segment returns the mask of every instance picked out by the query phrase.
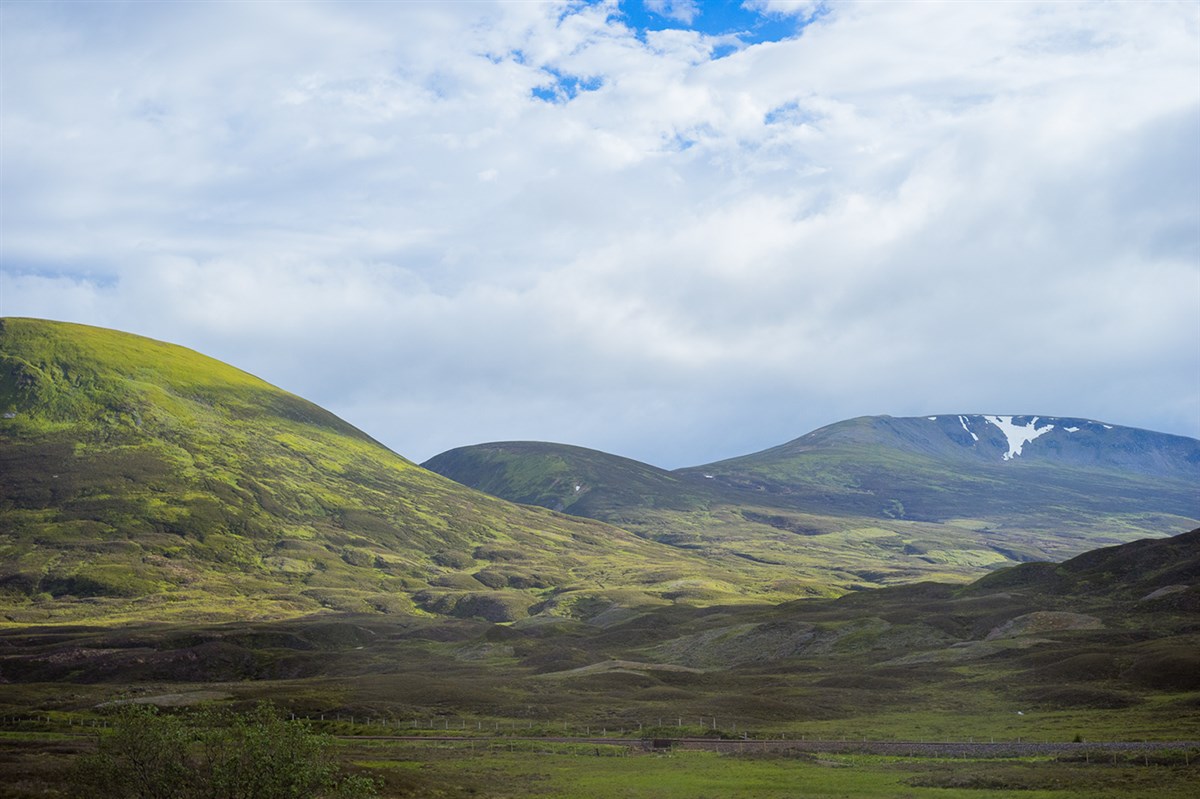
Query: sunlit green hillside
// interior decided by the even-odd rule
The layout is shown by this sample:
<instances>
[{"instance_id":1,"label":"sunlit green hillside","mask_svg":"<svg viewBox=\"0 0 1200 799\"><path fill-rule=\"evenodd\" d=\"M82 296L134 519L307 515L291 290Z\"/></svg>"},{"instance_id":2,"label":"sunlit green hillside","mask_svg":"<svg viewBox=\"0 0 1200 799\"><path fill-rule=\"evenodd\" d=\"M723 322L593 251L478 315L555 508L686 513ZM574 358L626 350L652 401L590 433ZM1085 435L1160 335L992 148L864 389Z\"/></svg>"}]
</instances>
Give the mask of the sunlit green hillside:
<instances>
[{"instance_id":1,"label":"sunlit green hillside","mask_svg":"<svg viewBox=\"0 0 1200 799\"><path fill-rule=\"evenodd\" d=\"M4 319L0 328L0 611L9 621L34 622L78 619L284 617L326 610L371 613L433 613L507 620L542 610L569 614L582 597L592 609L611 603L667 602L682 580L701 580L715 595L735 596L741 577L715 569L691 553L648 542L616 528L504 502L473 491L410 463L331 413L243 372L184 348L104 329L28 319Z\"/></svg>"}]
</instances>

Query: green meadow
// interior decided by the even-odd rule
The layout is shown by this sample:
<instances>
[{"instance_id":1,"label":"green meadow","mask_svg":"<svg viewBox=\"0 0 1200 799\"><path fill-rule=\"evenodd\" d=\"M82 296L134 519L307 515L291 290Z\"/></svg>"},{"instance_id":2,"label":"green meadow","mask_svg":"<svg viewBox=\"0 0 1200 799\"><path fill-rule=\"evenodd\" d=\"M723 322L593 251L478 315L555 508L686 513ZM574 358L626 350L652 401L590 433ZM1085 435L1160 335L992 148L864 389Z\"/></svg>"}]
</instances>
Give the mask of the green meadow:
<instances>
[{"instance_id":1,"label":"green meadow","mask_svg":"<svg viewBox=\"0 0 1200 799\"><path fill-rule=\"evenodd\" d=\"M700 752L615 756L604 753L557 753L549 746L532 753L451 749L412 751L390 746L394 759L363 760L373 773L383 772L384 789L400 791L394 795L508 798L534 796L552 799L833 799L840 797L901 797L950 799L1088 797L1191 797L1200 770L1179 758L1149 766L1123 763L1117 765L1069 763L1049 758L993 761L890 758L864 755L754 756ZM389 748L379 747L379 756Z\"/></svg>"},{"instance_id":2,"label":"green meadow","mask_svg":"<svg viewBox=\"0 0 1200 799\"><path fill-rule=\"evenodd\" d=\"M1091 754L995 759L879 756L863 754L722 754L700 751L647 752L631 747L544 743L427 743L342 740L334 753L345 772L371 778L379 796L412 799L517 799L528 796L549 799L794 799L877 798L898 799L1074 799L1078 797L1190 799L1200 774L1199 750L1159 752L1145 757ZM95 746L72 736L35 736L0 735L0 763L7 778L0 785L0 798L70 796L63 778L74 759Z\"/></svg>"}]
</instances>

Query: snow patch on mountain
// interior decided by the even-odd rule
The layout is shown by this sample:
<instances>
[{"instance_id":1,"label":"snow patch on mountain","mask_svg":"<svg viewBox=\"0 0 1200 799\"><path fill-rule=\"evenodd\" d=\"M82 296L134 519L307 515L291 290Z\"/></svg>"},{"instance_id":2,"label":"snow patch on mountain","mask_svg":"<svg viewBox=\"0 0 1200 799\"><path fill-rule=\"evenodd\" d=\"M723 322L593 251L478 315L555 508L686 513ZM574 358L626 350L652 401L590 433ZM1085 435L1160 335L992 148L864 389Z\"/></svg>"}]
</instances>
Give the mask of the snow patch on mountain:
<instances>
[{"instance_id":1,"label":"snow patch on mountain","mask_svg":"<svg viewBox=\"0 0 1200 799\"><path fill-rule=\"evenodd\" d=\"M958 418L964 430L969 433L975 442L979 441L978 435L973 432L968 426L965 417L960 415Z\"/></svg>"},{"instance_id":2,"label":"snow patch on mountain","mask_svg":"<svg viewBox=\"0 0 1200 799\"><path fill-rule=\"evenodd\" d=\"M1043 427L1036 427L1040 417L1036 417L1026 425L1013 424L1013 416L990 416L984 415L984 419L998 427L1005 436L1009 447L1002 459L1008 461L1020 455L1024 445L1054 429L1054 425L1047 425Z\"/></svg>"}]
</instances>

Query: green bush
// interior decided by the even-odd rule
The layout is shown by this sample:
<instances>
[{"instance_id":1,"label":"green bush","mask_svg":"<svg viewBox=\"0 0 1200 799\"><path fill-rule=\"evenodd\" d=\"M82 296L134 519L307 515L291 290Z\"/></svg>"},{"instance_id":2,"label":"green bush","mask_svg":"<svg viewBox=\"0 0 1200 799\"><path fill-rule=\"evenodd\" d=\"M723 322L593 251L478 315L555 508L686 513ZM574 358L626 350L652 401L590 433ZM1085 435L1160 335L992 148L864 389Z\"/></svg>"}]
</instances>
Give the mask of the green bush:
<instances>
[{"instance_id":1,"label":"green bush","mask_svg":"<svg viewBox=\"0 0 1200 799\"><path fill-rule=\"evenodd\" d=\"M476 547L473 553L475 559L497 562L503 562L525 560L525 554L516 549L499 546L499 545L490 544Z\"/></svg>"},{"instance_id":2,"label":"green bush","mask_svg":"<svg viewBox=\"0 0 1200 799\"><path fill-rule=\"evenodd\" d=\"M245 714L202 713L189 720L159 713L154 707L131 706L121 711L111 734L101 739L97 753L80 757L74 766L71 779L75 797L91 799L100 792L113 799L304 799L319 797L358 799L377 795L372 780L358 776L343 777L331 756L332 738L312 732L306 723L285 721L270 705L263 705Z\"/></svg>"},{"instance_id":3,"label":"green bush","mask_svg":"<svg viewBox=\"0 0 1200 799\"><path fill-rule=\"evenodd\" d=\"M375 563L375 554L367 550L348 546L342 549L341 558L350 565L362 568L366 568L373 567Z\"/></svg>"},{"instance_id":4,"label":"green bush","mask_svg":"<svg viewBox=\"0 0 1200 799\"><path fill-rule=\"evenodd\" d=\"M448 550L444 550L435 553L432 557L433 562L438 565L449 568L458 569L465 569L470 567L474 562L472 557L466 553Z\"/></svg>"}]
</instances>

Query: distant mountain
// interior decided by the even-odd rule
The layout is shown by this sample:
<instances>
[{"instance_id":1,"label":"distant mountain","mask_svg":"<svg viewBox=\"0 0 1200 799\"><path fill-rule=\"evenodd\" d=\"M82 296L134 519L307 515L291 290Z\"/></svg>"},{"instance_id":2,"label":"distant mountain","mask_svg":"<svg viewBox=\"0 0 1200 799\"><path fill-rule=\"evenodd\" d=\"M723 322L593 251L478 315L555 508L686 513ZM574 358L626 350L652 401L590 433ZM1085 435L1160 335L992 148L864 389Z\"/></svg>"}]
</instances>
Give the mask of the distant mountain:
<instances>
[{"instance_id":1,"label":"distant mountain","mask_svg":"<svg viewBox=\"0 0 1200 799\"><path fill-rule=\"evenodd\" d=\"M1013 562L1063 559L1098 545L1181 532L1200 524L1200 440L1075 418L956 414L909 418L864 417L837 423L763 452L672 472L604 453L549 443L511 442L460 448L430 459L425 466L465 484L514 501L538 504L620 525L647 538L698 551L719 562L743 561L787 567L798 580L840 588L931 578L962 578Z\"/></svg>"},{"instance_id":2,"label":"distant mountain","mask_svg":"<svg viewBox=\"0 0 1200 799\"><path fill-rule=\"evenodd\" d=\"M326 610L403 614L422 611L502 620L521 617L550 601L565 612L577 598L622 591L626 602L664 601L682 578L703 579L717 595L735 595L741 578L689 553L643 540L615 527L494 499L414 465L329 412L231 366L180 347L110 330L30 319L0 319L0 619L23 622L81 619L286 617Z\"/></svg>"},{"instance_id":3,"label":"distant mountain","mask_svg":"<svg viewBox=\"0 0 1200 799\"><path fill-rule=\"evenodd\" d=\"M1136 428L1121 427L1087 419L1044 416L968 415L952 414L926 417L903 417L877 416L861 417L823 427L788 443L746 457L721 462L783 460L817 450L868 448L905 451L942 459L984 463L1011 463L1050 462L1063 466L1108 468L1128 473L1173 477L1200 475L1200 441Z\"/></svg>"},{"instance_id":4,"label":"distant mountain","mask_svg":"<svg viewBox=\"0 0 1200 799\"><path fill-rule=\"evenodd\" d=\"M1200 440L1081 419L1041 416L941 415L914 418L862 417L824 427L788 443L758 453L678 471L690 481L710 480L722 486L770 496L773 503L890 518L938 521L960 518L989 518L1003 525L1019 518L1022 525L1036 524L1039 517L1052 521L1062 513L1128 516L1155 515L1164 517L1166 531L1187 529L1200 515Z\"/></svg>"},{"instance_id":5,"label":"distant mountain","mask_svg":"<svg viewBox=\"0 0 1200 799\"><path fill-rule=\"evenodd\" d=\"M711 497L708 485L692 486L681 475L631 459L576 446L538 442L497 442L453 449L438 455L422 464L426 468L484 492L516 502L536 505L585 517L600 518L619 513L622 508L639 507L690 510L705 505Z\"/></svg>"}]
</instances>

